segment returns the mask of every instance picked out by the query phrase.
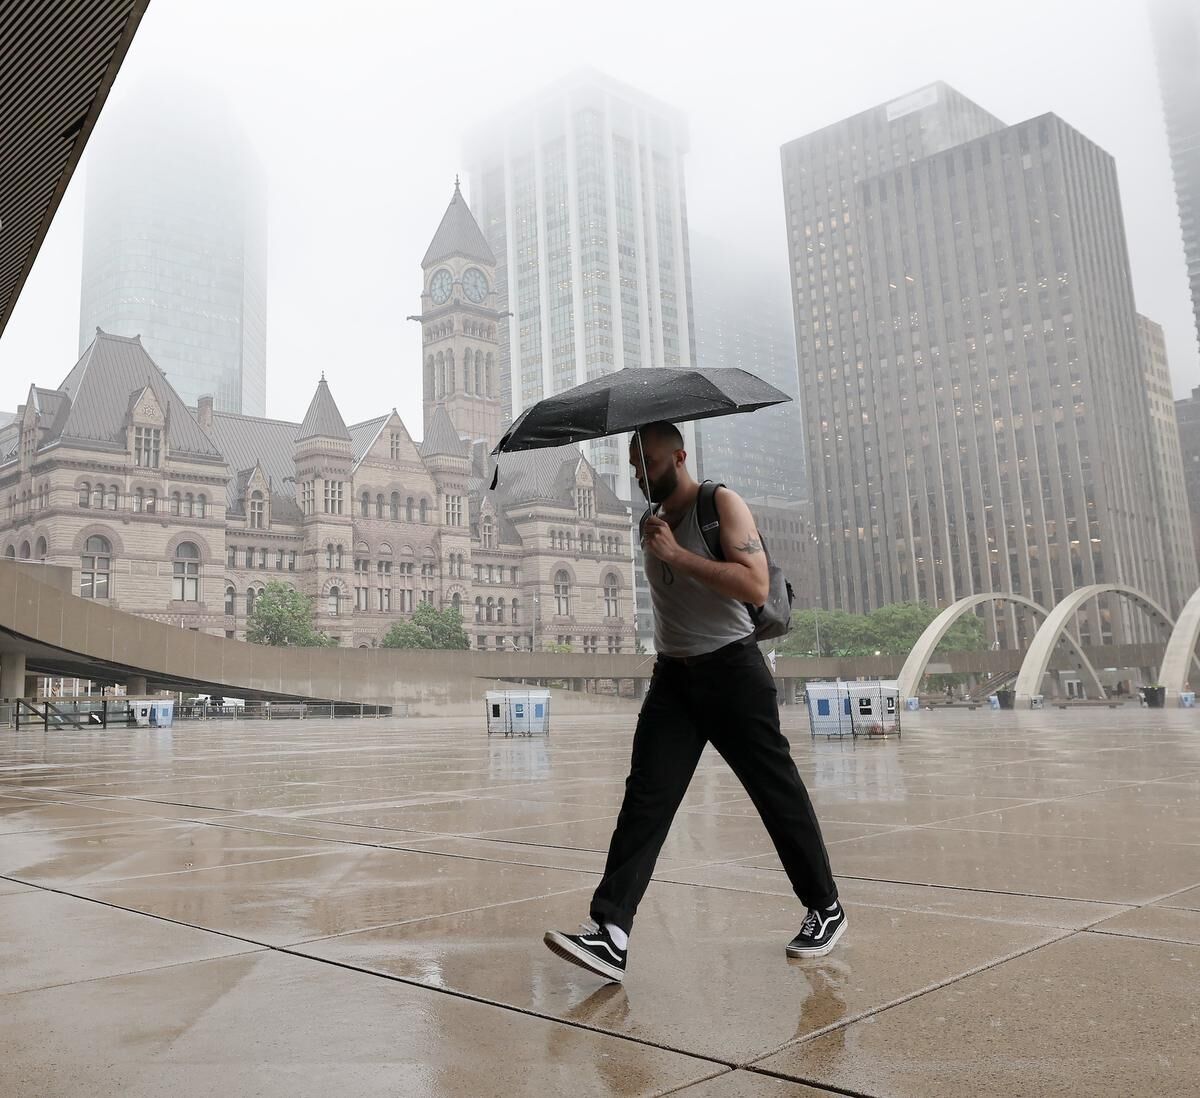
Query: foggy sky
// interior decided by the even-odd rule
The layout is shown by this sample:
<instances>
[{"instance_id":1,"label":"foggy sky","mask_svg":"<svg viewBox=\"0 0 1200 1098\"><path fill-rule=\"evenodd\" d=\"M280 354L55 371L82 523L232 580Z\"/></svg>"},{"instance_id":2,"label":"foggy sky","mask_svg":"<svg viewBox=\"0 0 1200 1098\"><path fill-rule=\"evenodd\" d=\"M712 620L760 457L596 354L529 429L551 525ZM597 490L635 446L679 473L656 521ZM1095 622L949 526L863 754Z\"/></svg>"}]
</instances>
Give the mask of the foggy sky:
<instances>
[{"instance_id":1,"label":"foggy sky","mask_svg":"<svg viewBox=\"0 0 1200 1098\"><path fill-rule=\"evenodd\" d=\"M420 260L452 193L464 132L580 65L591 65L683 110L692 136L685 178L692 230L738 243L761 258L762 279L787 282L787 261L779 162L781 143L941 78L1010 124L1052 110L1117 158L1138 308L1165 327L1176 396L1200 384L1200 372L1147 15L1142 0L1008 0L1004 3L869 0L722 4L613 0L597 3L456 0L455 4L293 0L152 0L92 140L141 77L167 69L220 85L257 149L270 187L267 412L273 417L299 420L323 369L348 423L397 407L414 436L420 433L420 329L403 318L419 309ZM31 382L56 387L76 360L85 155L0 344L0 410L16 410Z\"/></svg>"}]
</instances>

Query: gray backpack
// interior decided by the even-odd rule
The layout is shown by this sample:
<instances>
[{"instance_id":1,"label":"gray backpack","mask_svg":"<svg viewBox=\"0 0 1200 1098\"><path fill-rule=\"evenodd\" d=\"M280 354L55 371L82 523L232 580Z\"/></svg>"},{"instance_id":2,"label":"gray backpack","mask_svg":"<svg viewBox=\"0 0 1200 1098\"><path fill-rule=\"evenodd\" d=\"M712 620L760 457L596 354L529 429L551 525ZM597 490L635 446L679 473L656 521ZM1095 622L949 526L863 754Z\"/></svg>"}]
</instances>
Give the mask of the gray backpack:
<instances>
[{"instance_id":1,"label":"gray backpack","mask_svg":"<svg viewBox=\"0 0 1200 1098\"><path fill-rule=\"evenodd\" d=\"M747 604L755 630L755 639L760 641L782 637L791 630L791 609L794 598L793 589L780 568L772 562L765 540L759 532L764 551L767 555L769 586L767 601L760 608ZM706 480L701 484L696 506L698 523L710 553L718 560L725 560L720 538L720 521L715 499L717 489L726 486Z\"/></svg>"}]
</instances>

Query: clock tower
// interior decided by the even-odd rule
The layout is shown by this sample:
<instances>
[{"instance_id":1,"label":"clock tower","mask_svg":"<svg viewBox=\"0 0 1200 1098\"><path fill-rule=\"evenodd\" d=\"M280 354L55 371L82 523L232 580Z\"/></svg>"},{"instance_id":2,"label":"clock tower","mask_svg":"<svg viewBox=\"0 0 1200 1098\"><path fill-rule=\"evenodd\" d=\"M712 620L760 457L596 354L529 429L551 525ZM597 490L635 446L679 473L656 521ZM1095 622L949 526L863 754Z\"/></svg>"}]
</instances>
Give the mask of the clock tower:
<instances>
[{"instance_id":1,"label":"clock tower","mask_svg":"<svg viewBox=\"0 0 1200 1098\"><path fill-rule=\"evenodd\" d=\"M463 196L456 178L453 196L422 262L424 277L421 314L416 319L422 324L424 432L427 436L436 407L444 406L456 431L465 439L485 439L491 448L500 439L501 427L499 388L498 319L495 284L496 260Z\"/></svg>"}]
</instances>

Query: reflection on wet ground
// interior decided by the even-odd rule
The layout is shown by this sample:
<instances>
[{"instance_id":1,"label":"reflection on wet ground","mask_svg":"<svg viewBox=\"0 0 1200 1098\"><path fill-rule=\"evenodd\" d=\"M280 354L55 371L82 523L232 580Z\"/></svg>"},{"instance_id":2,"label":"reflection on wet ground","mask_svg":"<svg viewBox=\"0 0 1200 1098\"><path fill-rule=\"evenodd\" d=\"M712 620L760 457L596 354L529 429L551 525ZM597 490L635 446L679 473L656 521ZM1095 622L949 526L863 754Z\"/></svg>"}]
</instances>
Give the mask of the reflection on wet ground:
<instances>
[{"instance_id":1,"label":"reflection on wet ground","mask_svg":"<svg viewBox=\"0 0 1200 1098\"><path fill-rule=\"evenodd\" d=\"M7 1095L161 1094L532 1095L676 1094L705 1098L843 1093L911 1096L1191 1093L1200 1074L1200 715L1128 709L1110 712L913 713L901 741L811 742L799 710L785 710L785 727L823 823L851 926L836 952L818 961L787 961L783 949L804 917L750 803L718 756L707 752L670 835L633 933L626 984L606 986L543 948L545 927L571 927L585 916L619 804L631 738L630 715L562 718L549 738L490 741L474 718L190 724L167 730L0 731L0 1093Z\"/></svg>"}]
</instances>

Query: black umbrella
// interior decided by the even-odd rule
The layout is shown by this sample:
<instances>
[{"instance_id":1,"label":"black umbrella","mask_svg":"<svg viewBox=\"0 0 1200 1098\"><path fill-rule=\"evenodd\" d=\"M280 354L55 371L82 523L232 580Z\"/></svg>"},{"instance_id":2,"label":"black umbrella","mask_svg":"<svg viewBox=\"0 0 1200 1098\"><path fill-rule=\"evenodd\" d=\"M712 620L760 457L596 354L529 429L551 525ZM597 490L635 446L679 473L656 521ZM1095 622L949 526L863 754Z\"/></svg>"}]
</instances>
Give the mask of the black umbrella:
<instances>
[{"instance_id":1,"label":"black umbrella","mask_svg":"<svg viewBox=\"0 0 1200 1098\"><path fill-rule=\"evenodd\" d=\"M627 368L597 378L540 401L524 411L507 430L492 454L558 446L635 430L656 420L679 423L750 411L792 400L787 394L742 369ZM491 486L497 486L498 467ZM648 484L643 455L643 476Z\"/></svg>"}]
</instances>

